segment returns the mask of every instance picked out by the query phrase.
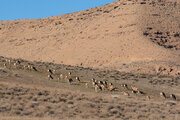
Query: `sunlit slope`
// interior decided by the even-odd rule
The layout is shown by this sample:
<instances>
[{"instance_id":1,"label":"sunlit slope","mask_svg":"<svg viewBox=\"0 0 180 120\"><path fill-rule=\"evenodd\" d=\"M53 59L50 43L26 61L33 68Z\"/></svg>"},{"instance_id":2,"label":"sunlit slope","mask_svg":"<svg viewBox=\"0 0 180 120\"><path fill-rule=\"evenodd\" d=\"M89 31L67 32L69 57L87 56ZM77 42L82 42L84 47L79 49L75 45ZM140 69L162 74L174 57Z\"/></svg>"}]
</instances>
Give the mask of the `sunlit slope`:
<instances>
[{"instance_id":1,"label":"sunlit slope","mask_svg":"<svg viewBox=\"0 0 180 120\"><path fill-rule=\"evenodd\" d=\"M82 11L75 13L52 17L42 19L26 20L4 21L0 21L0 55L3 56L17 58L21 58L29 60L44 61L74 65L81 65L87 67L117 67L125 63L145 61L169 61L178 63L180 59L179 54L180 37L178 36L180 29L179 24L180 16L179 12L180 4L174 1L162 0L160 3L155 0L140 1L136 2L134 1L125 0L121 1L117 1L107 5ZM166 37L168 42L162 43L161 36ZM172 44L176 46L170 47L167 46ZM165 32L170 32L169 36ZM163 34L155 34L158 32Z\"/></svg>"}]
</instances>

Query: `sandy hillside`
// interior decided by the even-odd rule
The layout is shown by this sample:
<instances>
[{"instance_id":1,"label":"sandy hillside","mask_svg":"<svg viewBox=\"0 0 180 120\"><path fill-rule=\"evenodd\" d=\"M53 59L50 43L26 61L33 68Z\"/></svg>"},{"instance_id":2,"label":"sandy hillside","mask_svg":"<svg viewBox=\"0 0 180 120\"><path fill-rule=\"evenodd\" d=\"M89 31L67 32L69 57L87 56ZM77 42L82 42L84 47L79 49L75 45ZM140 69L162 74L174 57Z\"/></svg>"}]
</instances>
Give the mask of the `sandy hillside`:
<instances>
[{"instance_id":1,"label":"sandy hillside","mask_svg":"<svg viewBox=\"0 0 180 120\"><path fill-rule=\"evenodd\" d=\"M86 67L101 67L114 68L120 70L136 70L135 65L141 72L139 66L145 65L143 68L147 67L148 72L149 66L164 65L166 70L171 68L168 66L179 65L180 57L179 58L180 50L180 5L178 0L120 0L100 7L88 9L89 10L63 15L41 19L4 21L0 21L0 55L8 57L21 58L29 60L44 61L73 65L80 65ZM176 75L179 68L175 68ZM154 70L155 67L149 69ZM128 65L125 67L122 65Z\"/></svg>"}]
</instances>

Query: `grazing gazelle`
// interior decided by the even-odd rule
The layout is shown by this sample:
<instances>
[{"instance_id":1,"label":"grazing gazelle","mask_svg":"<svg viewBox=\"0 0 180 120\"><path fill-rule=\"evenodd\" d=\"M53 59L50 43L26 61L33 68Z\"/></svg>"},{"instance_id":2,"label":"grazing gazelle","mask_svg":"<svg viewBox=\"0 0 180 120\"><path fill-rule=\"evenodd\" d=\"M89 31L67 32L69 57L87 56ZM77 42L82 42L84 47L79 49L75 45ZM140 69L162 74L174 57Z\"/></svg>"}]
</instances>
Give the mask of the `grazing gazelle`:
<instances>
[{"instance_id":1,"label":"grazing gazelle","mask_svg":"<svg viewBox=\"0 0 180 120\"><path fill-rule=\"evenodd\" d=\"M104 84L100 84L99 86L103 89L101 90L105 90L105 88L106 88Z\"/></svg>"},{"instance_id":2,"label":"grazing gazelle","mask_svg":"<svg viewBox=\"0 0 180 120\"><path fill-rule=\"evenodd\" d=\"M9 61L7 58L6 61L7 62L10 64L11 62L10 58Z\"/></svg>"},{"instance_id":3,"label":"grazing gazelle","mask_svg":"<svg viewBox=\"0 0 180 120\"><path fill-rule=\"evenodd\" d=\"M53 79L52 75L48 75L49 80L52 80Z\"/></svg>"},{"instance_id":4,"label":"grazing gazelle","mask_svg":"<svg viewBox=\"0 0 180 120\"><path fill-rule=\"evenodd\" d=\"M160 92L160 96L166 99L166 96L164 92Z\"/></svg>"},{"instance_id":5,"label":"grazing gazelle","mask_svg":"<svg viewBox=\"0 0 180 120\"><path fill-rule=\"evenodd\" d=\"M93 77L92 82L93 87L95 87L96 83L97 85L97 79L96 81Z\"/></svg>"},{"instance_id":6,"label":"grazing gazelle","mask_svg":"<svg viewBox=\"0 0 180 120\"><path fill-rule=\"evenodd\" d=\"M96 84L94 87L96 93L97 92L98 92L102 90L101 86L100 86Z\"/></svg>"},{"instance_id":7,"label":"grazing gazelle","mask_svg":"<svg viewBox=\"0 0 180 120\"><path fill-rule=\"evenodd\" d=\"M65 79L68 79L70 77L66 76L65 75Z\"/></svg>"},{"instance_id":8,"label":"grazing gazelle","mask_svg":"<svg viewBox=\"0 0 180 120\"><path fill-rule=\"evenodd\" d=\"M90 79L93 81L91 82L95 82L95 78Z\"/></svg>"},{"instance_id":9,"label":"grazing gazelle","mask_svg":"<svg viewBox=\"0 0 180 120\"><path fill-rule=\"evenodd\" d=\"M120 85L126 89L128 89L128 85L126 84L124 84Z\"/></svg>"},{"instance_id":10,"label":"grazing gazelle","mask_svg":"<svg viewBox=\"0 0 180 120\"><path fill-rule=\"evenodd\" d=\"M62 81L63 78L63 74L60 74L60 78Z\"/></svg>"},{"instance_id":11,"label":"grazing gazelle","mask_svg":"<svg viewBox=\"0 0 180 120\"><path fill-rule=\"evenodd\" d=\"M51 74L53 74L52 70L50 69L46 70Z\"/></svg>"},{"instance_id":12,"label":"grazing gazelle","mask_svg":"<svg viewBox=\"0 0 180 120\"><path fill-rule=\"evenodd\" d=\"M140 94L146 94L142 91L138 90L137 93Z\"/></svg>"},{"instance_id":13,"label":"grazing gazelle","mask_svg":"<svg viewBox=\"0 0 180 120\"><path fill-rule=\"evenodd\" d=\"M3 67L7 67L7 64L6 63L2 64L5 66Z\"/></svg>"},{"instance_id":14,"label":"grazing gazelle","mask_svg":"<svg viewBox=\"0 0 180 120\"><path fill-rule=\"evenodd\" d=\"M150 96L146 96L146 99L149 100L150 100Z\"/></svg>"},{"instance_id":15,"label":"grazing gazelle","mask_svg":"<svg viewBox=\"0 0 180 120\"><path fill-rule=\"evenodd\" d=\"M111 83L109 83L108 88L109 91L111 91L115 90L115 88L113 84Z\"/></svg>"},{"instance_id":16,"label":"grazing gazelle","mask_svg":"<svg viewBox=\"0 0 180 120\"><path fill-rule=\"evenodd\" d=\"M103 85L105 86L106 89L108 86L107 81L103 81Z\"/></svg>"},{"instance_id":17,"label":"grazing gazelle","mask_svg":"<svg viewBox=\"0 0 180 120\"><path fill-rule=\"evenodd\" d=\"M129 93L127 92L123 92L123 95L128 96L129 96Z\"/></svg>"},{"instance_id":18,"label":"grazing gazelle","mask_svg":"<svg viewBox=\"0 0 180 120\"><path fill-rule=\"evenodd\" d=\"M72 73L70 72L68 72L69 77Z\"/></svg>"},{"instance_id":19,"label":"grazing gazelle","mask_svg":"<svg viewBox=\"0 0 180 120\"><path fill-rule=\"evenodd\" d=\"M69 84L72 84L73 81L72 78L69 78L68 81Z\"/></svg>"},{"instance_id":20,"label":"grazing gazelle","mask_svg":"<svg viewBox=\"0 0 180 120\"><path fill-rule=\"evenodd\" d=\"M95 87L96 84L97 86L97 82L92 82L92 86Z\"/></svg>"},{"instance_id":21,"label":"grazing gazelle","mask_svg":"<svg viewBox=\"0 0 180 120\"><path fill-rule=\"evenodd\" d=\"M176 100L176 96L173 94L171 94L170 97L174 100Z\"/></svg>"},{"instance_id":22,"label":"grazing gazelle","mask_svg":"<svg viewBox=\"0 0 180 120\"><path fill-rule=\"evenodd\" d=\"M31 65L31 70L37 71L36 67L32 66Z\"/></svg>"},{"instance_id":23,"label":"grazing gazelle","mask_svg":"<svg viewBox=\"0 0 180 120\"><path fill-rule=\"evenodd\" d=\"M18 60L15 62L18 64L22 63Z\"/></svg>"},{"instance_id":24,"label":"grazing gazelle","mask_svg":"<svg viewBox=\"0 0 180 120\"><path fill-rule=\"evenodd\" d=\"M135 94L138 92L133 90L131 91L134 95Z\"/></svg>"},{"instance_id":25,"label":"grazing gazelle","mask_svg":"<svg viewBox=\"0 0 180 120\"><path fill-rule=\"evenodd\" d=\"M79 82L80 82L80 78L78 77L74 78Z\"/></svg>"},{"instance_id":26,"label":"grazing gazelle","mask_svg":"<svg viewBox=\"0 0 180 120\"><path fill-rule=\"evenodd\" d=\"M16 67L17 65L17 63L12 64Z\"/></svg>"},{"instance_id":27,"label":"grazing gazelle","mask_svg":"<svg viewBox=\"0 0 180 120\"><path fill-rule=\"evenodd\" d=\"M138 91L138 88L134 86L131 86L131 89L134 91Z\"/></svg>"},{"instance_id":28,"label":"grazing gazelle","mask_svg":"<svg viewBox=\"0 0 180 120\"><path fill-rule=\"evenodd\" d=\"M29 65L27 66L28 70L31 70L31 65Z\"/></svg>"}]
</instances>

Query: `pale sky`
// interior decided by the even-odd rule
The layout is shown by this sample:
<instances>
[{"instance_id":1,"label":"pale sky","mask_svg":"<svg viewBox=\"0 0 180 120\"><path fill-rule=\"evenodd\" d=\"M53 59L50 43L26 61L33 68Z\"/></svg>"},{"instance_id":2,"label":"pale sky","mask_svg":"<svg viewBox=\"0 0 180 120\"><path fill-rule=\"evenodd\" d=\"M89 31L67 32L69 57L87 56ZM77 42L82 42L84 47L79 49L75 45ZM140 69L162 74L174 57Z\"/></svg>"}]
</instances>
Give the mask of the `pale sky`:
<instances>
[{"instance_id":1,"label":"pale sky","mask_svg":"<svg viewBox=\"0 0 180 120\"><path fill-rule=\"evenodd\" d=\"M37 19L47 17L60 15L68 13L76 12L77 11L86 10L86 9L95 7L107 4L108 3L110 3L117 0L0 0L0 20L6 20L25 19Z\"/></svg>"}]
</instances>

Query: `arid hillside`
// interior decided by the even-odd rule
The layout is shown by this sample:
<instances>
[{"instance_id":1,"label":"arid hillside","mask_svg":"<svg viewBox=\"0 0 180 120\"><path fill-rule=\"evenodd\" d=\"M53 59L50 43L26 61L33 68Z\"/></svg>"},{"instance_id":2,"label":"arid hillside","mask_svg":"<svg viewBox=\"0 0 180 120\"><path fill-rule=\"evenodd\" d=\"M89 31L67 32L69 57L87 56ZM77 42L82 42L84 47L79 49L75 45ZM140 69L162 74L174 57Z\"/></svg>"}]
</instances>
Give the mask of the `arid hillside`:
<instances>
[{"instance_id":1,"label":"arid hillside","mask_svg":"<svg viewBox=\"0 0 180 120\"><path fill-rule=\"evenodd\" d=\"M180 120L180 0L120 0L106 5L74 13L40 19L32 19L5 21L0 21L0 120L60 120L82 120L86 119L93 120Z\"/></svg>"},{"instance_id":2,"label":"arid hillside","mask_svg":"<svg viewBox=\"0 0 180 120\"><path fill-rule=\"evenodd\" d=\"M176 0L120 0L100 7L92 8L87 10L69 14L41 19L36 19L5 21L0 21L0 55L5 57L20 58L30 60L52 62L62 64L84 66L82 67L111 68L120 70L143 71L155 71L156 66L158 66L156 71L167 70L167 74L172 71L168 69L174 69L176 74L180 74L178 72L180 60L180 3ZM161 65L165 65L162 69ZM175 66L175 68L171 67Z\"/></svg>"}]
</instances>

